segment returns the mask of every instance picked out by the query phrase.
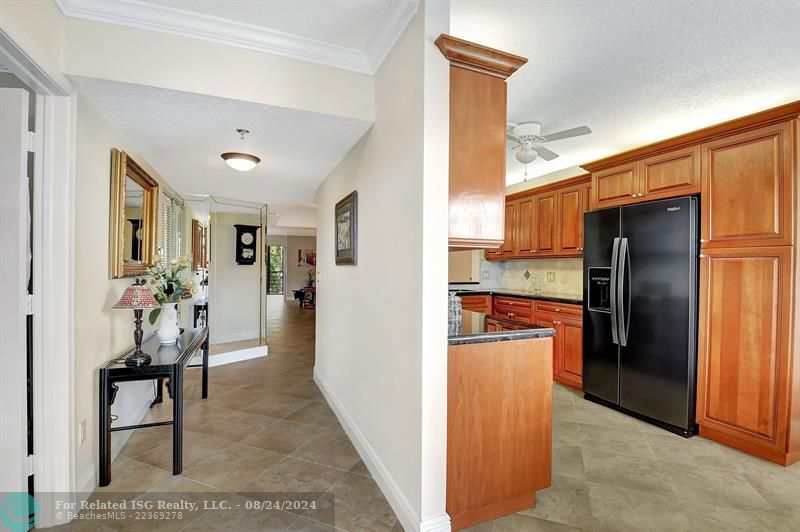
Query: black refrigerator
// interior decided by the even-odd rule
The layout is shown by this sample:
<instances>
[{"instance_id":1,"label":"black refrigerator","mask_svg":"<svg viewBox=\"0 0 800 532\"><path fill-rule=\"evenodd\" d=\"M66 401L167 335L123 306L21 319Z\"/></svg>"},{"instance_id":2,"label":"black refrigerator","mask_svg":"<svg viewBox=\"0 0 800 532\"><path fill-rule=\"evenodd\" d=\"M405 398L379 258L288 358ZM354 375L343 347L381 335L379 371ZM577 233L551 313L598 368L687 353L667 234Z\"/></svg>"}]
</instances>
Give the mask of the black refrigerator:
<instances>
[{"instance_id":1,"label":"black refrigerator","mask_svg":"<svg viewBox=\"0 0 800 532\"><path fill-rule=\"evenodd\" d=\"M687 437L695 433L695 418L697 326L699 210L697 197L683 197L587 212L584 219L583 385L586 399L614 408Z\"/></svg>"}]
</instances>

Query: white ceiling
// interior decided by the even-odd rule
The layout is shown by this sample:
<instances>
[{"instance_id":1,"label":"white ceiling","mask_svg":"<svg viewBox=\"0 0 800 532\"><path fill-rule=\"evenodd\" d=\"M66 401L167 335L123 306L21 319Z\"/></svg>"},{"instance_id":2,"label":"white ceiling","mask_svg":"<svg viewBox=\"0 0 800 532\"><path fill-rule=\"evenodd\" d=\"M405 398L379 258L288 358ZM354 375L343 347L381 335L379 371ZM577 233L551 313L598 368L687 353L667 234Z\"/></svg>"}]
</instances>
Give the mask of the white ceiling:
<instances>
[{"instance_id":1,"label":"white ceiling","mask_svg":"<svg viewBox=\"0 0 800 532\"><path fill-rule=\"evenodd\" d=\"M72 80L81 94L91 102L139 154L162 175L177 192L183 195L199 194L273 204L291 204L312 202L318 185L372 124L364 121L145 86L73 76ZM225 151L241 151L261 157L261 163L251 172L238 172L228 167L219 156ZM236 132L237 127L249 129L251 133L243 142Z\"/></svg>"},{"instance_id":2,"label":"white ceiling","mask_svg":"<svg viewBox=\"0 0 800 532\"><path fill-rule=\"evenodd\" d=\"M68 16L164 32L277 54L298 59L371 74L375 72L418 9L420 0L114 0L54 0L63 13Z\"/></svg>"},{"instance_id":3,"label":"white ceiling","mask_svg":"<svg viewBox=\"0 0 800 532\"><path fill-rule=\"evenodd\" d=\"M679 0L555 1L451 0L451 34L524 56L530 61L509 79L508 114L511 122L540 121L545 133L587 124L593 131L591 135L547 144L548 148L562 155L549 163L538 159L528 166L529 177L540 176L585 163L636 147L791 101L800 99L800 2L792 0ZM507 184L523 181L523 167L509 151Z\"/></svg>"}]
</instances>

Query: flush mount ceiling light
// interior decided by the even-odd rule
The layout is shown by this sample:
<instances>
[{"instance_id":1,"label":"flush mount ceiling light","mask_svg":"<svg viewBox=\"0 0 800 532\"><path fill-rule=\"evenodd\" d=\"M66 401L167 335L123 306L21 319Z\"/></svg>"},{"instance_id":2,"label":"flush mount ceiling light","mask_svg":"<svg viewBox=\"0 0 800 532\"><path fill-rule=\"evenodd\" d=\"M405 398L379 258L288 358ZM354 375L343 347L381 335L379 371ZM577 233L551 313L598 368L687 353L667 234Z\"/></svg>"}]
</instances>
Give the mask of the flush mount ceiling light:
<instances>
[{"instance_id":1,"label":"flush mount ceiling light","mask_svg":"<svg viewBox=\"0 0 800 532\"><path fill-rule=\"evenodd\" d=\"M227 152L221 154L222 159L226 162L227 165L236 170L243 172L251 170L260 162L260 158L250 154L235 152ZM246 134L250 133L250 131L246 129L239 129L235 130L241 135L241 140L244 140Z\"/></svg>"}]
</instances>

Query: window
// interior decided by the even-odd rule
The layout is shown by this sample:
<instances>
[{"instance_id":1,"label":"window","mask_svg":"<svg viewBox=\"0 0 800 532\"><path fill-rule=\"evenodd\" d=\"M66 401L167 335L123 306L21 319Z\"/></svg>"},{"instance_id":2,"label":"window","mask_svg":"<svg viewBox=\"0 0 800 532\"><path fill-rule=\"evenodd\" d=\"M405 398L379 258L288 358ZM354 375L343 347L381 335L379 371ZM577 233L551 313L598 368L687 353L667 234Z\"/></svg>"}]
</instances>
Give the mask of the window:
<instances>
[{"instance_id":1,"label":"window","mask_svg":"<svg viewBox=\"0 0 800 532\"><path fill-rule=\"evenodd\" d=\"M182 250L183 222L184 210L182 201L172 197L162 191L160 201L160 222L159 253L165 261L181 258Z\"/></svg>"},{"instance_id":2,"label":"window","mask_svg":"<svg viewBox=\"0 0 800 532\"><path fill-rule=\"evenodd\" d=\"M285 250L284 246L276 245L268 245L268 295L282 295L284 291L285 267L284 269L285 259Z\"/></svg>"}]
</instances>

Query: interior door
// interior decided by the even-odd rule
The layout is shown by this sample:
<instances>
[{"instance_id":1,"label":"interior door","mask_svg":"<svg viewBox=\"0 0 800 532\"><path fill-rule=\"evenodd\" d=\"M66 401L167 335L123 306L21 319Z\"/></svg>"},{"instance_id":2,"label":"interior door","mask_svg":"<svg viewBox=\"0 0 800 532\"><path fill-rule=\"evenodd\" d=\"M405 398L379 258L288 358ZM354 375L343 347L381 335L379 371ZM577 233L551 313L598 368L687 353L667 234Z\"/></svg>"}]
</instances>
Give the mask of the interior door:
<instances>
[{"instance_id":1,"label":"interior door","mask_svg":"<svg viewBox=\"0 0 800 532\"><path fill-rule=\"evenodd\" d=\"M1 88L0 93L0 247L3 253L3 273L0 277L0 292L5 298L0 310L0 401L4 412L0 416L0 492L28 492L26 459L28 455L27 340L26 334L28 279L28 204L27 157L28 121L28 93L21 89Z\"/></svg>"},{"instance_id":2,"label":"interior door","mask_svg":"<svg viewBox=\"0 0 800 532\"><path fill-rule=\"evenodd\" d=\"M698 225L695 199L686 197L645 203L622 208L622 247L620 263L624 282L624 294L621 311L620 344L620 406L660 421L685 429L693 426L694 414L693 402L696 358L697 281Z\"/></svg>"}]
</instances>

